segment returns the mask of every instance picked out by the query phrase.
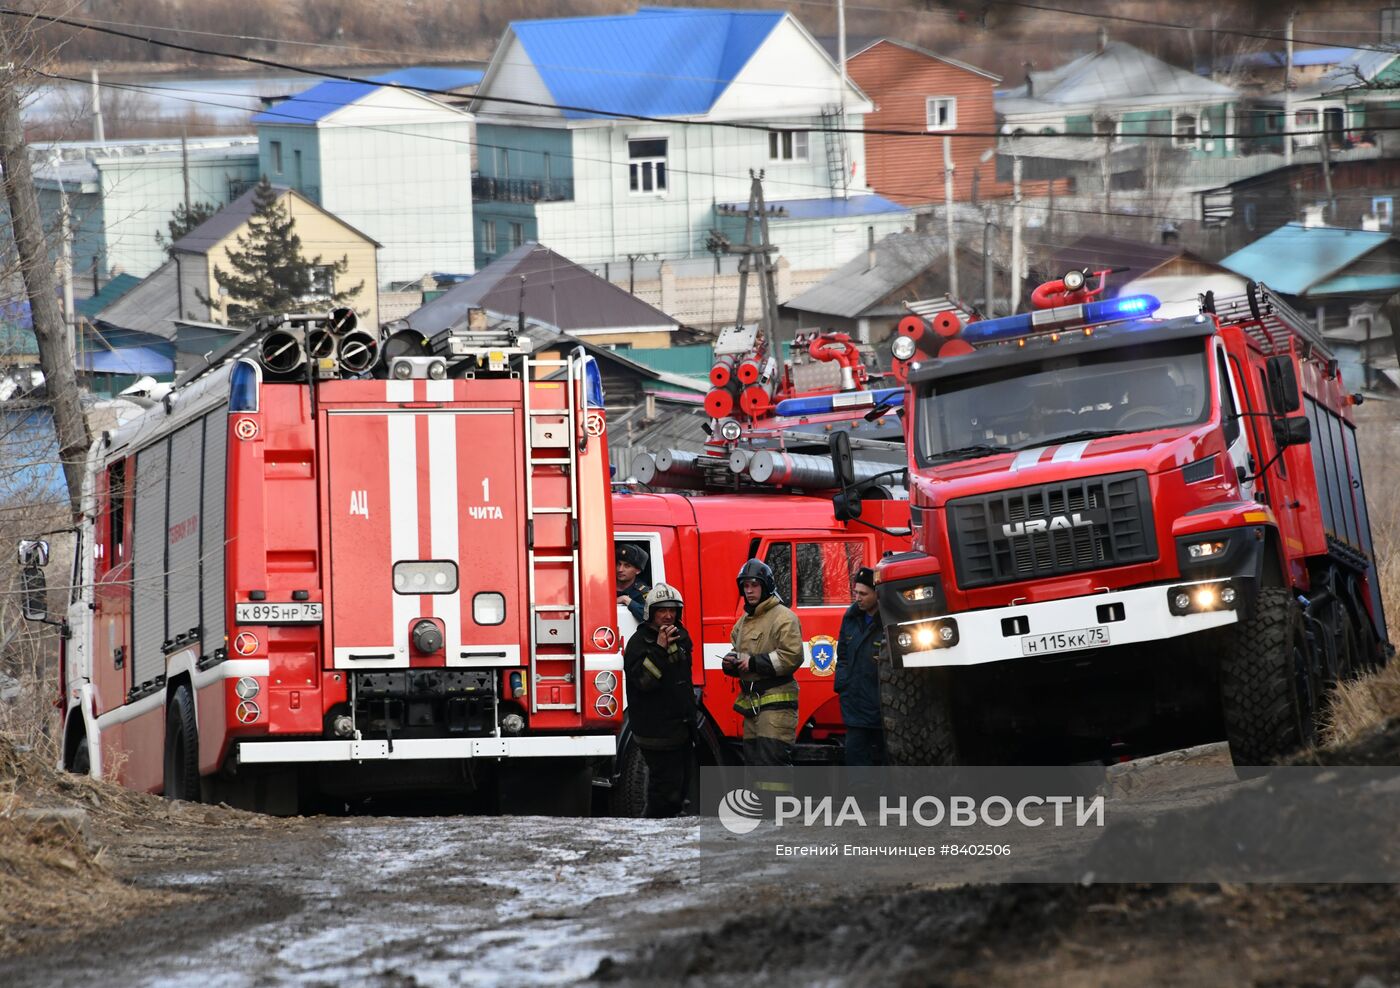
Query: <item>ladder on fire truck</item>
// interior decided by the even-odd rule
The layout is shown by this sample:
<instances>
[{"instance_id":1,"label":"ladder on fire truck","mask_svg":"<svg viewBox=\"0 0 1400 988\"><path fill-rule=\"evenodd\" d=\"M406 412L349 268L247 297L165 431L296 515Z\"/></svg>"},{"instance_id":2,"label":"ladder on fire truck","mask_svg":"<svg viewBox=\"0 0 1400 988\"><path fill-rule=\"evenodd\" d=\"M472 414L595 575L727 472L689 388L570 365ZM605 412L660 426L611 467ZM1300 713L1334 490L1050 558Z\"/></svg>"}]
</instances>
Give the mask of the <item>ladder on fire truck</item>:
<instances>
[{"instance_id":1,"label":"ladder on fire truck","mask_svg":"<svg viewBox=\"0 0 1400 988\"><path fill-rule=\"evenodd\" d=\"M579 436L580 403L586 359L585 351L579 346L562 359L525 359L523 401L526 495L526 561L530 619L530 710L581 710L582 701L579 476ZM571 703L552 698L572 693Z\"/></svg>"}]
</instances>

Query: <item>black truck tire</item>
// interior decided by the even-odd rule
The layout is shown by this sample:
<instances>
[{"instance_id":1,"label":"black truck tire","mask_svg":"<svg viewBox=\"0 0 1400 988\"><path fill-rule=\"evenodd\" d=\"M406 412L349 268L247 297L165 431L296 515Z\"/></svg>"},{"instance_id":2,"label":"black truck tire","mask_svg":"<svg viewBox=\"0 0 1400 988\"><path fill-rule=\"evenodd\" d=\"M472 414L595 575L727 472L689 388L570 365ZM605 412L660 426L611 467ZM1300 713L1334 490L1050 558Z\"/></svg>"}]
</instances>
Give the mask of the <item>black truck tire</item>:
<instances>
[{"instance_id":1,"label":"black truck tire","mask_svg":"<svg viewBox=\"0 0 1400 988\"><path fill-rule=\"evenodd\" d=\"M640 748L634 743L629 743L623 748L618 765L618 774L611 791L611 811L614 816L640 818L644 815L648 777L648 771Z\"/></svg>"},{"instance_id":2,"label":"black truck tire","mask_svg":"<svg viewBox=\"0 0 1400 988\"><path fill-rule=\"evenodd\" d=\"M897 669L889 662L881 662L878 667L887 759L894 766L943 766L959 764L959 749L953 716L951 671L944 669Z\"/></svg>"},{"instance_id":3,"label":"black truck tire","mask_svg":"<svg viewBox=\"0 0 1400 988\"><path fill-rule=\"evenodd\" d=\"M187 686L181 684L170 695L167 706L164 767L164 794L167 798L199 803L201 794L198 739L193 700Z\"/></svg>"},{"instance_id":4,"label":"black truck tire","mask_svg":"<svg viewBox=\"0 0 1400 988\"><path fill-rule=\"evenodd\" d=\"M1264 766L1315 742L1319 704L1320 680L1304 629L1303 613L1292 592L1285 588L1261 589L1251 617L1237 625L1221 660L1220 678L1224 721L1233 763L1237 766Z\"/></svg>"}]
</instances>

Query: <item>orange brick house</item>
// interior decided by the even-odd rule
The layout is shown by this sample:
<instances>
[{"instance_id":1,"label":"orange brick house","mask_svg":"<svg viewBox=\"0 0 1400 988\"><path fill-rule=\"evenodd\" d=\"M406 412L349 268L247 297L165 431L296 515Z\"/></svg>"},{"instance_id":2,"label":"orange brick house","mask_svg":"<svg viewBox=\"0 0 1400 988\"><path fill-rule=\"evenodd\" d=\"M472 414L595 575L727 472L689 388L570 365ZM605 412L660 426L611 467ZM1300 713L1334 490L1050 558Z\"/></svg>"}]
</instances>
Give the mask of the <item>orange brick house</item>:
<instances>
[{"instance_id":1,"label":"orange brick house","mask_svg":"<svg viewBox=\"0 0 1400 988\"><path fill-rule=\"evenodd\" d=\"M930 136L923 138L866 133L865 138L868 183L877 193L904 205L943 203L945 194L942 132L971 132L986 136L951 137L951 149L954 162L954 200L965 202L977 198L1009 197L1012 193L1010 182L997 182L995 156L997 125L993 93L1000 76L899 40L881 39L846 59L849 77L877 106L865 117L864 126L870 129L922 130ZM1023 198L1048 194L1048 181L1027 181L1023 183Z\"/></svg>"}]
</instances>

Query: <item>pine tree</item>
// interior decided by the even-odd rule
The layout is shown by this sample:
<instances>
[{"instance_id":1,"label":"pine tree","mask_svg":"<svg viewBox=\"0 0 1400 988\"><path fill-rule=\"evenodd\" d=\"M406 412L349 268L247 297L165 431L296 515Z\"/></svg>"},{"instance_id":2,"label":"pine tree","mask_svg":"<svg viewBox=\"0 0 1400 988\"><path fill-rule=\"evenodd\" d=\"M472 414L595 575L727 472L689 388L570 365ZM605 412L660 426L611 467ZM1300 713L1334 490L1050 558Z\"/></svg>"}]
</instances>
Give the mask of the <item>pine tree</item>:
<instances>
[{"instance_id":1,"label":"pine tree","mask_svg":"<svg viewBox=\"0 0 1400 988\"><path fill-rule=\"evenodd\" d=\"M157 230L155 236L156 241L165 251L168 257L174 257L173 244L196 228L218 211L218 206L208 202L196 202L187 206L183 203L177 206L171 219L167 221L168 237Z\"/></svg>"},{"instance_id":2,"label":"pine tree","mask_svg":"<svg viewBox=\"0 0 1400 988\"><path fill-rule=\"evenodd\" d=\"M342 291L327 291L324 282L348 271L348 255L329 265L319 256L308 259L303 255L300 237L295 232L295 221L280 196L264 175L255 189L253 201L254 211L247 224L247 234L235 236L236 248L228 252L229 272L215 265L213 276L221 291L219 299L199 298L214 311L233 318L246 319L323 307L348 305L364 288L363 282Z\"/></svg>"}]
</instances>

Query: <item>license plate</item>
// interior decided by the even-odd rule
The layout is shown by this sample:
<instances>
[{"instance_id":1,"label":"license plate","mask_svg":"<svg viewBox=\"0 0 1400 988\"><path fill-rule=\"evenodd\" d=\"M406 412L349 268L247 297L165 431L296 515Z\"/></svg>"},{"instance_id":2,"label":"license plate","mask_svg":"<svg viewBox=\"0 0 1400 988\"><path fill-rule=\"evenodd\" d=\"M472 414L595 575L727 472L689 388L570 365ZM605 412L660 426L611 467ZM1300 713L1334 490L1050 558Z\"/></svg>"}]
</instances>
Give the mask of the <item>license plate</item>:
<instances>
[{"instance_id":1,"label":"license plate","mask_svg":"<svg viewBox=\"0 0 1400 988\"><path fill-rule=\"evenodd\" d=\"M1102 647L1110 644L1108 629L1105 626L1038 635L1026 635L1021 637L1022 656L1029 656Z\"/></svg>"},{"instance_id":2,"label":"license plate","mask_svg":"<svg viewBox=\"0 0 1400 988\"><path fill-rule=\"evenodd\" d=\"M235 622L241 624L308 624L321 623L323 619L323 604L319 602L248 602L235 604Z\"/></svg>"}]
</instances>

